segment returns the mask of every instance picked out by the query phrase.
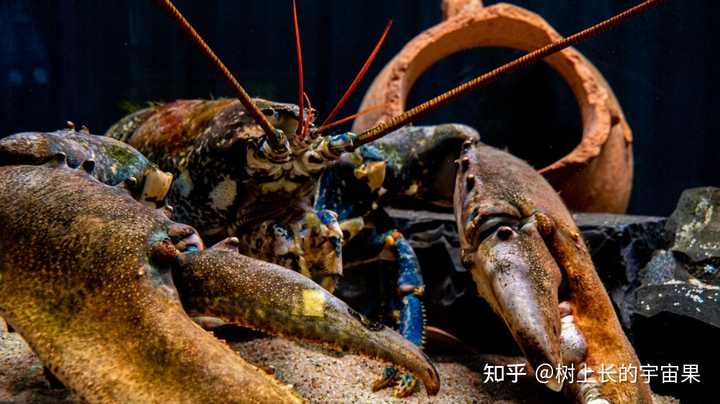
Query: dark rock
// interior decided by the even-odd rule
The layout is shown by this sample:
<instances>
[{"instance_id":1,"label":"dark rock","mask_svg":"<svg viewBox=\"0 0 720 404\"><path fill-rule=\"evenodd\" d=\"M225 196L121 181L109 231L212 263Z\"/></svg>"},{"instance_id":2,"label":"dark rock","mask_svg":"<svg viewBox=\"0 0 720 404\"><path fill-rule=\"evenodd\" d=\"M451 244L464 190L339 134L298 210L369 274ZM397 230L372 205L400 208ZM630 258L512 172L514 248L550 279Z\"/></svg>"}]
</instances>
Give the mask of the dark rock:
<instances>
[{"instance_id":1,"label":"dark rock","mask_svg":"<svg viewBox=\"0 0 720 404\"><path fill-rule=\"evenodd\" d=\"M636 290L636 297L637 301L636 314L645 317L652 317L661 313L671 313L681 316L690 317L720 329L720 288L703 286L676 281L665 284L642 286Z\"/></svg>"},{"instance_id":2,"label":"dark rock","mask_svg":"<svg viewBox=\"0 0 720 404\"><path fill-rule=\"evenodd\" d=\"M459 244L454 215L449 213L443 213L423 211L414 211L386 208L386 211L394 221L396 225L404 234L408 235L409 240L415 249L425 249L435 247L433 246L441 247L446 250L448 260L449 258L456 270L460 272L466 272L461 263L459 252Z\"/></svg>"},{"instance_id":3,"label":"dark rock","mask_svg":"<svg viewBox=\"0 0 720 404\"><path fill-rule=\"evenodd\" d=\"M587 244L597 270L619 314L620 319L627 330L631 328L632 316L635 304L634 289L641 284L638 279L638 273L651 259L654 251L665 246L664 230L665 226L665 219L660 217L638 216L607 214L575 214L575 220Z\"/></svg>"},{"instance_id":4,"label":"dark rock","mask_svg":"<svg viewBox=\"0 0 720 404\"><path fill-rule=\"evenodd\" d=\"M654 253L652 258L648 265L639 272L639 280L642 285L659 285L674 281L687 282L690 277L685 266L680 262L676 258L672 253L666 250L659 250Z\"/></svg>"},{"instance_id":5,"label":"dark rock","mask_svg":"<svg viewBox=\"0 0 720 404\"><path fill-rule=\"evenodd\" d=\"M682 261L688 265L688 270L691 275L706 283L720 286L720 232L720 188L710 187L689 189L683 192L676 209L668 220L666 231L671 251Z\"/></svg>"}]
</instances>

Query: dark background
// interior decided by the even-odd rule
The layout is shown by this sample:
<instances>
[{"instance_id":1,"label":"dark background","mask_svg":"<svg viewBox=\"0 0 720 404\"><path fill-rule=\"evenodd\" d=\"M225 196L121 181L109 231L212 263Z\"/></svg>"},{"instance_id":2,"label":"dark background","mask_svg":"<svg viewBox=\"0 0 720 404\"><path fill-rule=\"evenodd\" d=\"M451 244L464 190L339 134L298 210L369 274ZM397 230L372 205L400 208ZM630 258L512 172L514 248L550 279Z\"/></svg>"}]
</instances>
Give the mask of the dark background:
<instances>
[{"instance_id":1,"label":"dark background","mask_svg":"<svg viewBox=\"0 0 720 404\"><path fill-rule=\"evenodd\" d=\"M28 130L55 130L69 120L86 125L95 133L103 133L117 118L149 101L230 96L227 86L153 1L47 0L1 0L0 5L0 136ZM714 96L720 88L720 81L713 68L720 30L716 23L720 2L696 0L667 0L661 7L577 47L604 73L619 98L635 136L635 178L630 213L669 215L682 189L703 185L718 185L718 100ZM388 19L394 20L393 29L377 61L342 114L355 112L368 85L384 64L413 37L441 20L440 0L299 0L307 89L322 117L330 110L365 59ZM539 66L509 78L425 117L419 123L463 122L477 128L488 143L510 149L538 167L563 155L580 136L580 119L574 99L565 84L547 66ZM252 95L293 103L297 91L290 0L199 1L177 0L178 6L201 32ZM436 65L418 81L409 101L410 106L520 54L504 49L478 49L457 54ZM569 34L636 3L624 0L520 0L512 2L543 15L560 33Z\"/></svg>"}]
</instances>

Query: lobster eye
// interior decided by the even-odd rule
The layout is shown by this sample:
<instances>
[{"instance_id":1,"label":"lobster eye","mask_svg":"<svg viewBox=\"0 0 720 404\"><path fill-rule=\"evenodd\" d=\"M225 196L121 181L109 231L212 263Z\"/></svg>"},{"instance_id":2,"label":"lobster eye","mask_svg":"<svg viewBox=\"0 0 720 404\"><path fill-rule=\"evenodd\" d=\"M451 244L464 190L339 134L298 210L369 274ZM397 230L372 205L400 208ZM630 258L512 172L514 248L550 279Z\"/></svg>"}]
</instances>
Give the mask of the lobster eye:
<instances>
[{"instance_id":1,"label":"lobster eye","mask_svg":"<svg viewBox=\"0 0 720 404\"><path fill-rule=\"evenodd\" d=\"M474 238L477 242L481 242L497 232L501 227L505 227L516 228L520 222L519 218L507 215L495 215L493 216L489 216L483 219L476 227L474 231Z\"/></svg>"}]
</instances>

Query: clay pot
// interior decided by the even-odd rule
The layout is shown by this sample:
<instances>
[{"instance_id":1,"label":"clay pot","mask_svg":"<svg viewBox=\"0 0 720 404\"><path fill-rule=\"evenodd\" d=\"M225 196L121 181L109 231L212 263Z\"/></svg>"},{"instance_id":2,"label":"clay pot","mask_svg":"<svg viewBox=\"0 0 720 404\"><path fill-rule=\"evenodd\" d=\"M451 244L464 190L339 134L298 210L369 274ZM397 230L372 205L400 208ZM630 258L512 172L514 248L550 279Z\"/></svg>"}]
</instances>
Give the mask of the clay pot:
<instances>
[{"instance_id":1,"label":"clay pot","mask_svg":"<svg viewBox=\"0 0 720 404\"><path fill-rule=\"evenodd\" d=\"M558 71L574 93L578 103L583 125L582 140L568 155L540 170L560 194L570 209L575 211L623 213L627 208L632 182L632 133L614 93L598 70L579 52L571 48L547 58L546 62ZM561 37L541 16L511 4L501 4L485 7L477 0L443 0L444 21L415 37L389 62L375 80L365 96L361 109L374 105L385 104L386 108L358 117L352 129L357 132L405 111L407 97L416 79L432 65L447 56L466 49L485 46L514 48L531 51Z\"/></svg>"}]
</instances>

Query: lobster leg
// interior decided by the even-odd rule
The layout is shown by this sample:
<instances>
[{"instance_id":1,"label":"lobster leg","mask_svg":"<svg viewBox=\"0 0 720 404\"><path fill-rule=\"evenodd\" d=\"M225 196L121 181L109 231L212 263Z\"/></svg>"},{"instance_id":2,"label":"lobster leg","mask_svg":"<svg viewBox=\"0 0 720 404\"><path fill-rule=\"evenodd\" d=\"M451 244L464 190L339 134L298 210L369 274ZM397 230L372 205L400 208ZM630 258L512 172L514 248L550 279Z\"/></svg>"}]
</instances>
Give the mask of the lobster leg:
<instances>
[{"instance_id":1,"label":"lobster leg","mask_svg":"<svg viewBox=\"0 0 720 404\"><path fill-rule=\"evenodd\" d=\"M393 304L399 307L398 325L401 335L419 347L422 346L424 323L424 310L420 299L424 286L418 262L414 252L406 239L397 231L380 232L374 228L365 230L371 234L363 234L363 239L358 241L362 246L355 246L364 251L371 251L370 258L385 258L394 262L398 272L397 285L398 301ZM357 223L358 218L362 224L362 216L373 208L373 197L377 197L376 193L384 178L386 166L384 161L372 161L358 166L351 164L338 164L332 172L327 173L323 178L316 203L316 209L327 207L337 211L343 224ZM414 391L416 380L412 374L402 373L394 366L385 368L380 378L373 385L374 391L397 384L394 395L398 397L407 397Z\"/></svg>"},{"instance_id":2,"label":"lobster leg","mask_svg":"<svg viewBox=\"0 0 720 404\"><path fill-rule=\"evenodd\" d=\"M397 271L397 292L393 306L398 308L397 313L397 324L400 334L421 349L424 342L425 315L423 305L421 300L425 287L416 255L408 241L401 233L395 230L385 232L373 232L364 248L374 251L380 251L378 257L392 262ZM383 372L382 377L373 384L373 391L396 385L394 393L395 397L407 397L412 393L416 384L416 379L412 374L399 372L396 367L386 367Z\"/></svg>"},{"instance_id":3,"label":"lobster leg","mask_svg":"<svg viewBox=\"0 0 720 404\"><path fill-rule=\"evenodd\" d=\"M435 127L417 127L401 129L385 138L360 148L353 153L346 155L323 173L316 198L315 209L330 209L337 213L341 226L359 218L365 218L382 204L411 200L414 204L418 201L447 207L451 205L452 184L442 179L452 175L454 168L452 162L457 156L460 146L465 140L477 138L477 134L470 128L459 125L442 125ZM353 248L368 252L364 257L385 259L393 262L393 268L397 270L397 292L394 306L398 307L398 326L401 334L420 348L423 344L425 316L421 298L425 287L416 256L408 241L397 230L381 231L373 227L366 228L363 237ZM397 384L394 394L400 398L411 394L416 383L415 378L409 374L401 374L395 367L388 367L374 386L376 390Z\"/></svg>"}]
</instances>

